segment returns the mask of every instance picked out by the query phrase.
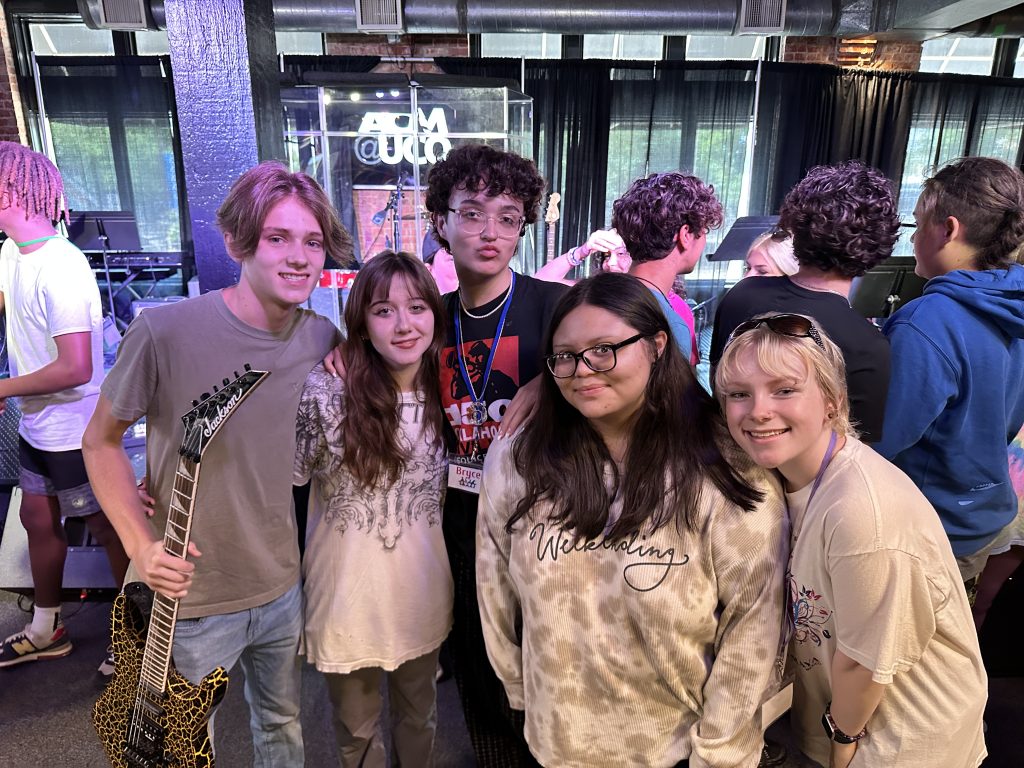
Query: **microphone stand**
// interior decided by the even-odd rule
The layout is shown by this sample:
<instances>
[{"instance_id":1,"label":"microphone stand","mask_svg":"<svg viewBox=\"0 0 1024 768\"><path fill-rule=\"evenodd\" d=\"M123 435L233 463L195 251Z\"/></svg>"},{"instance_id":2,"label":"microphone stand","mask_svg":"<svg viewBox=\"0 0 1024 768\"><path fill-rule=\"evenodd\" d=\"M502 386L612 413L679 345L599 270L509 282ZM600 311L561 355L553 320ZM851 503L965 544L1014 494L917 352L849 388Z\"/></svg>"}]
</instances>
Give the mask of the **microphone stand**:
<instances>
[{"instance_id":1,"label":"microphone stand","mask_svg":"<svg viewBox=\"0 0 1024 768\"><path fill-rule=\"evenodd\" d=\"M392 234L393 248L395 252L402 252L402 238L401 229L402 215L401 215L403 195L404 174L400 171L389 205L392 210Z\"/></svg>"},{"instance_id":2,"label":"microphone stand","mask_svg":"<svg viewBox=\"0 0 1024 768\"><path fill-rule=\"evenodd\" d=\"M103 218L97 217L96 222L98 237L100 241L107 289L110 315L113 320L116 328L118 322L114 302L114 296L112 291L111 278L108 260L109 237L106 232Z\"/></svg>"}]
</instances>

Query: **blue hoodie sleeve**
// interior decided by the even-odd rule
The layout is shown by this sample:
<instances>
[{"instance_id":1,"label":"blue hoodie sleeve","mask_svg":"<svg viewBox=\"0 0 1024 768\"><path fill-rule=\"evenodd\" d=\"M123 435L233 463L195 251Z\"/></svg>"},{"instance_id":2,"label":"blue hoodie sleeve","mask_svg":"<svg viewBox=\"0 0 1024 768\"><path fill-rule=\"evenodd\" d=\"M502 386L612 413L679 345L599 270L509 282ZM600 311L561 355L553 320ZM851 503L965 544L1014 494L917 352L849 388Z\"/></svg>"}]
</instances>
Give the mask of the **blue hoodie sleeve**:
<instances>
[{"instance_id":1,"label":"blue hoodie sleeve","mask_svg":"<svg viewBox=\"0 0 1024 768\"><path fill-rule=\"evenodd\" d=\"M886 408L882 440L873 446L876 452L893 462L900 453L918 443L960 391L959 375L955 366L932 338L912 323L895 318L885 325L884 332L889 339L891 347L891 375Z\"/></svg>"}]
</instances>

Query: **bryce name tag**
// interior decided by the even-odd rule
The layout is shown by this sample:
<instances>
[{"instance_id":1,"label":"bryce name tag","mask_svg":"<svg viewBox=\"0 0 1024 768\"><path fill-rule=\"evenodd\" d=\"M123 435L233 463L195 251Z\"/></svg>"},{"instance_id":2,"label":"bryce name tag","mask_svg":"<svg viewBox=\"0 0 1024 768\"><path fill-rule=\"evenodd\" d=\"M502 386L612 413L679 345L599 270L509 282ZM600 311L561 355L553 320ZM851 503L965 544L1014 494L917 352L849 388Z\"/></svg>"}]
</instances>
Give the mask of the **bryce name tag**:
<instances>
[{"instance_id":1,"label":"bryce name tag","mask_svg":"<svg viewBox=\"0 0 1024 768\"><path fill-rule=\"evenodd\" d=\"M448 487L470 493L479 494L482 477L483 464L479 461L475 461L463 456L451 456L449 460L448 479Z\"/></svg>"}]
</instances>

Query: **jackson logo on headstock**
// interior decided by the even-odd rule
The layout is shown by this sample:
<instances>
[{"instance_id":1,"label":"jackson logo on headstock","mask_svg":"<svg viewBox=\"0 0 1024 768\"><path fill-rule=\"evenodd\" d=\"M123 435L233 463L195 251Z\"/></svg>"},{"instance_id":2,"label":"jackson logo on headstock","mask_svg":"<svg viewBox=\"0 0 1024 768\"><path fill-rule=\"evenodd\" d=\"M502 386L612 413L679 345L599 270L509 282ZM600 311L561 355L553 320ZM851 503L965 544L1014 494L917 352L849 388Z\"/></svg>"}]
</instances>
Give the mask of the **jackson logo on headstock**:
<instances>
[{"instance_id":1,"label":"jackson logo on headstock","mask_svg":"<svg viewBox=\"0 0 1024 768\"><path fill-rule=\"evenodd\" d=\"M203 436L210 439L221 424L231 413L240 401L240 395L236 393L230 397L224 405L218 405L214 416L205 422L203 428Z\"/></svg>"}]
</instances>

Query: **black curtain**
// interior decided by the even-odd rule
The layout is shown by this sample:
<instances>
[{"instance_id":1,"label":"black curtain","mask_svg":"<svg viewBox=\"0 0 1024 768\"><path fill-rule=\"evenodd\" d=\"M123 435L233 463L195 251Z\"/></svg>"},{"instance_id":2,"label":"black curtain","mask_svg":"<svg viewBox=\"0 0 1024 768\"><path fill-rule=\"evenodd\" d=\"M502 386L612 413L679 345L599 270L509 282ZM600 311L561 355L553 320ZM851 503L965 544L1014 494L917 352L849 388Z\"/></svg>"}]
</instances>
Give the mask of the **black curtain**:
<instances>
[{"instance_id":1,"label":"black curtain","mask_svg":"<svg viewBox=\"0 0 1024 768\"><path fill-rule=\"evenodd\" d=\"M906 140L909 130L913 74L842 69L834 66L766 62L762 64L756 138L751 189L750 213L770 214L777 212L786 193L814 166L858 159L881 170L898 184L902 174Z\"/></svg>"},{"instance_id":2,"label":"black curtain","mask_svg":"<svg viewBox=\"0 0 1024 768\"><path fill-rule=\"evenodd\" d=\"M906 148L905 172L900 200L901 210L906 216L911 213L925 178L937 168L961 156L972 155L996 157L1019 167L1024 163L1024 81L1015 79L920 73L912 76L911 122Z\"/></svg>"},{"instance_id":3,"label":"black curtain","mask_svg":"<svg viewBox=\"0 0 1024 768\"><path fill-rule=\"evenodd\" d=\"M912 73L853 70L841 70L836 87L832 138L828 162L835 163L848 159L858 159L881 170L898 184L903 174L906 144L911 122Z\"/></svg>"},{"instance_id":4,"label":"black curtain","mask_svg":"<svg viewBox=\"0 0 1024 768\"><path fill-rule=\"evenodd\" d=\"M770 214L776 212L789 189L803 177L809 168L827 161L830 151L833 128L833 109L838 68L822 65L763 62L760 68L758 102L749 209L752 214Z\"/></svg>"}]
</instances>

